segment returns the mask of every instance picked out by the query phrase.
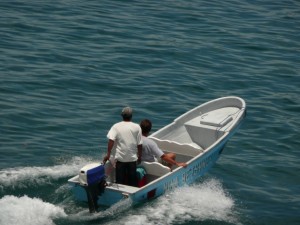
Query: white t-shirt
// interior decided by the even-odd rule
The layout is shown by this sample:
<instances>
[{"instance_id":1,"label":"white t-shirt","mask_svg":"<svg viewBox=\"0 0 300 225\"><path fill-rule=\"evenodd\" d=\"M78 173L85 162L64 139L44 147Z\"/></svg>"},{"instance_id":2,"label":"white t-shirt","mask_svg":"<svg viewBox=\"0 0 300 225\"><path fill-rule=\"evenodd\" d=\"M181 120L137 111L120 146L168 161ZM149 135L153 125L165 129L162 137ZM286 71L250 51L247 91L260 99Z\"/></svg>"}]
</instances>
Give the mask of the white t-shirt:
<instances>
[{"instance_id":1,"label":"white t-shirt","mask_svg":"<svg viewBox=\"0 0 300 225\"><path fill-rule=\"evenodd\" d=\"M152 140L144 136L142 136L143 145L142 157L142 161L152 162L156 162L155 157L159 159L164 154L162 150L160 149L159 148L156 143Z\"/></svg>"},{"instance_id":2,"label":"white t-shirt","mask_svg":"<svg viewBox=\"0 0 300 225\"><path fill-rule=\"evenodd\" d=\"M140 126L138 124L131 122L123 121L113 125L107 135L107 138L112 140L115 142L112 151L113 153L115 150L115 159L121 162L130 162L137 161L137 146L142 144L142 134Z\"/></svg>"}]
</instances>

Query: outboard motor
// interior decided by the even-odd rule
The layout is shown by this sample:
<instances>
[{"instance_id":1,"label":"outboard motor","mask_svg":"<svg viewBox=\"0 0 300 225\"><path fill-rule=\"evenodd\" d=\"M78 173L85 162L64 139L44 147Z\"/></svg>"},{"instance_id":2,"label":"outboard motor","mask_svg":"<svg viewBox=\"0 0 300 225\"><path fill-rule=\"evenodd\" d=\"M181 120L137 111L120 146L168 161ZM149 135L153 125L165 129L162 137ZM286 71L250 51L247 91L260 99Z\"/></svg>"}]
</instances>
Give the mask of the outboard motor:
<instances>
[{"instance_id":1,"label":"outboard motor","mask_svg":"<svg viewBox=\"0 0 300 225\"><path fill-rule=\"evenodd\" d=\"M106 185L105 172L104 165L102 165L98 163L93 163L85 166L80 170L79 177L79 182L82 187L86 190L89 208L90 213L92 213L97 212L98 208L98 197L104 192Z\"/></svg>"}]
</instances>

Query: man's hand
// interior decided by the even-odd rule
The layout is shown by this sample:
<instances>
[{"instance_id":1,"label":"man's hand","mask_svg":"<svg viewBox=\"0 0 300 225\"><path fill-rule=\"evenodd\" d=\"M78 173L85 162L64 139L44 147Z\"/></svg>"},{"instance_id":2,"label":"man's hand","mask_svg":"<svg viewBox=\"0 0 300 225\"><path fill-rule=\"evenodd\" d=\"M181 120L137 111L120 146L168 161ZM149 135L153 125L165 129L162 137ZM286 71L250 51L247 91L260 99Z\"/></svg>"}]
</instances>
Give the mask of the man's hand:
<instances>
[{"instance_id":1,"label":"man's hand","mask_svg":"<svg viewBox=\"0 0 300 225\"><path fill-rule=\"evenodd\" d=\"M186 165L188 164L179 162L178 161L177 166L180 166L186 168L188 166Z\"/></svg>"},{"instance_id":2,"label":"man's hand","mask_svg":"<svg viewBox=\"0 0 300 225\"><path fill-rule=\"evenodd\" d=\"M110 157L107 155L106 155L103 160L103 164L104 164L108 161Z\"/></svg>"}]
</instances>

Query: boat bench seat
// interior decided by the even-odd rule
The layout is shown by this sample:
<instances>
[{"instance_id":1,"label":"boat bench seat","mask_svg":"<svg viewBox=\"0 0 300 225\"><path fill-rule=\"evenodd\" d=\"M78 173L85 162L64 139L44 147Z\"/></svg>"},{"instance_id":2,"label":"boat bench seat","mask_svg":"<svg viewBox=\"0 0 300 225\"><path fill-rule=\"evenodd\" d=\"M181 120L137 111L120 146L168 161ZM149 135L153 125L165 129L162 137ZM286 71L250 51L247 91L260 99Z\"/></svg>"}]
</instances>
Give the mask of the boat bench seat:
<instances>
[{"instance_id":1,"label":"boat bench seat","mask_svg":"<svg viewBox=\"0 0 300 225\"><path fill-rule=\"evenodd\" d=\"M173 141L165 140L161 140L154 137L148 137L155 141L159 148L164 151L168 152L172 152L178 154L194 157L203 152L203 150L200 146L195 143L180 143Z\"/></svg>"},{"instance_id":2,"label":"boat bench seat","mask_svg":"<svg viewBox=\"0 0 300 225\"><path fill-rule=\"evenodd\" d=\"M142 167L146 170L146 174L157 176L159 177L164 175L172 171L171 170L169 167L165 166L158 162L148 162L142 161L140 165L138 165Z\"/></svg>"}]
</instances>

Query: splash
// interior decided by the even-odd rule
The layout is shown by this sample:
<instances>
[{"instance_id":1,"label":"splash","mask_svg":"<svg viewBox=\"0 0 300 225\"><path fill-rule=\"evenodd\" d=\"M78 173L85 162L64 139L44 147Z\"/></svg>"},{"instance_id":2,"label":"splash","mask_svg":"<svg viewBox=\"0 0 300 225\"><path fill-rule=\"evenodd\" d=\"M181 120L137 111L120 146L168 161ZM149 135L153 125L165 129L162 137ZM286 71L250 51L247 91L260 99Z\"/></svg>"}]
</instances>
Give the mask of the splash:
<instances>
[{"instance_id":1,"label":"splash","mask_svg":"<svg viewBox=\"0 0 300 225\"><path fill-rule=\"evenodd\" d=\"M232 198L226 194L220 182L214 179L212 179L200 184L198 184L193 186L180 188L151 202L137 210L135 209L130 210L125 217L120 218L120 221L115 221L107 224L122 224L126 225L129 224L133 225L144 224L148 225L161 224L177 224L184 223L188 221L194 221L196 222L209 220L220 221L237 224L239 224L236 214L234 211L234 202Z\"/></svg>"},{"instance_id":2,"label":"splash","mask_svg":"<svg viewBox=\"0 0 300 225\"><path fill-rule=\"evenodd\" d=\"M13 188L20 188L25 187L36 184L50 183L52 179L55 180L71 176L77 173L81 167L88 163L90 163L90 159L77 157L75 157L70 160L64 163L65 164L56 165L49 167L27 167L11 168L0 170L0 190L6 187Z\"/></svg>"},{"instance_id":3,"label":"splash","mask_svg":"<svg viewBox=\"0 0 300 225\"><path fill-rule=\"evenodd\" d=\"M174 191L166 194L154 200L136 207L132 207L132 202L128 199L124 200L101 212L90 215L87 209L68 216L68 220L75 221L101 221L101 224L114 225L112 224L133 225L138 225L142 224L146 225L169 224L184 224L188 222L195 221L196 223L206 221L217 221L235 224L240 224L234 201L230 195L223 189L221 182L215 179L210 179L202 183L177 189Z\"/></svg>"},{"instance_id":4,"label":"splash","mask_svg":"<svg viewBox=\"0 0 300 225\"><path fill-rule=\"evenodd\" d=\"M99 213L90 214L88 210L85 210L80 212L76 214L71 215L70 214L68 218L73 221L89 221L103 219L108 218L112 218L110 217L116 218L121 214L125 212L131 208L132 204L132 200L129 198L125 199L124 199L117 203L113 205L107 209L103 211L97 212Z\"/></svg>"},{"instance_id":5,"label":"splash","mask_svg":"<svg viewBox=\"0 0 300 225\"><path fill-rule=\"evenodd\" d=\"M56 206L49 203L44 202L40 199L36 198L30 198L27 196L20 197L10 196L4 196L0 201L0 224L28 225L54 225L53 219L63 218L67 216L62 208Z\"/></svg>"}]
</instances>

